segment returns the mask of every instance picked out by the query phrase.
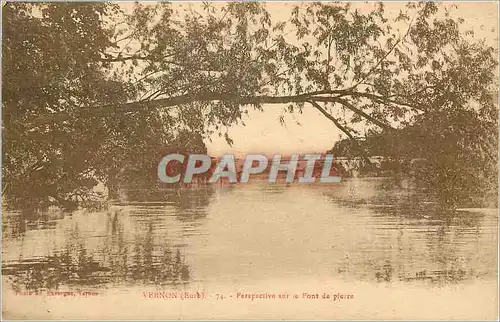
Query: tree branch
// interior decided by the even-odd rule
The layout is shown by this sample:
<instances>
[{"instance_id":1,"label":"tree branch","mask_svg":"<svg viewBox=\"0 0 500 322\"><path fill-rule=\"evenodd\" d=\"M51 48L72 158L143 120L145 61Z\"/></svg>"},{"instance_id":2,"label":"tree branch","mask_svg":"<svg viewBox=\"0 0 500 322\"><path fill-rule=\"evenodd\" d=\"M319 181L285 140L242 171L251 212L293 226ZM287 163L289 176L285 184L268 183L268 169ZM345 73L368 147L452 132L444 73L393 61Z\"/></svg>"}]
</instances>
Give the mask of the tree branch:
<instances>
[{"instance_id":1,"label":"tree branch","mask_svg":"<svg viewBox=\"0 0 500 322\"><path fill-rule=\"evenodd\" d=\"M133 102L116 105L108 105L96 107L79 109L78 112L86 113L85 116L92 115L100 115L104 112L112 113L151 108L156 109L182 105L191 103L197 101L222 101L233 102L242 105L275 104L302 103L310 101L339 103L355 113L363 117L369 121L387 130L395 130L392 127L372 117L354 106L346 100L338 96L334 97L316 96L327 92L338 93L342 92L341 90L333 91L320 91L288 96L254 96L242 97L234 93L222 93L204 92L192 93L154 100ZM63 121L69 119L69 114L64 114L58 113L35 119L35 122L31 125L35 126L56 121Z\"/></svg>"},{"instance_id":2,"label":"tree branch","mask_svg":"<svg viewBox=\"0 0 500 322\"><path fill-rule=\"evenodd\" d=\"M337 102L341 104L350 110L357 114L362 116L366 119L382 128L386 130L393 131L397 130L396 129L376 119L357 108L349 102L341 98L333 98L326 100L322 101Z\"/></svg>"},{"instance_id":3,"label":"tree branch","mask_svg":"<svg viewBox=\"0 0 500 322\"><path fill-rule=\"evenodd\" d=\"M354 143L360 152L363 158L367 164L371 164L371 162L368 157L366 152L356 139L354 138L347 128L340 124L340 122L330 114L317 103L316 102L311 100L312 101L307 101L311 104L318 110L327 118L333 122L337 128L347 135L350 140Z\"/></svg>"},{"instance_id":4,"label":"tree branch","mask_svg":"<svg viewBox=\"0 0 500 322\"><path fill-rule=\"evenodd\" d=\"M118 57L102 58L98 61L111 63L114 62L122 62L132 60L146 60L150 59L150 56L142 56L136 55L128 56L124 57L120 55L116 56Z\"/></svg>"},{"instance_id":5,"label":"tree branch","mask_svg":"<svg viewBox=\"0 0 500 322\"><path fill-rule=\"evenodd\" d=\"M362 77L360 81L359 81L354 85L350 88L355 88L366 80L380 65L394 50L400 42L406 38L410 30L414 20L415 16L416 15L414 15L411 20L406 31L406 32L403 37L399 37L397 41L395 43L379 61Z\"/></svg>"}]
</instances>

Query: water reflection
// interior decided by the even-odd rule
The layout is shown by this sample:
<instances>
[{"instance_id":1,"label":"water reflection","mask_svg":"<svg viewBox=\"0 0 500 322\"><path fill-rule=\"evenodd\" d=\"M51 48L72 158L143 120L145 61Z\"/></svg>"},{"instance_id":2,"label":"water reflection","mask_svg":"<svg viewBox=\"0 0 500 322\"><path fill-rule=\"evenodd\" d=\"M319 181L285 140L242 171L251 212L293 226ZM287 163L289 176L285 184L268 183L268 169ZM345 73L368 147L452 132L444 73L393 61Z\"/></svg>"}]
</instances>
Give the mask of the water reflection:
<instances>
[{"instance_id":1,"label":"water reflection","mask_svg":"<svg viewBox=\"0 0 500 322\"><path fill-rule=\"evenodd\" d=\"M214 185L201 185L200 186L163 189L127 189L126 194L127 204L134 206L140 205L144 207L146 214L150 209L147 207L162 205L170 205L175 208L176 215L180 221L195 221L203 218L207 216L207 208L215 191Z\"/></svg>"},{"instance_id":2,"label":"water reflection","mask_svg":"<svg viewBox=\"0 0 500 322\"><path fill-rule=\"evenodd\" d=\"M8 221L3 220L2 231L4 238L18 238L22 236L26 233L33 230L38 231L36 230L54 229L56 226L56 220L63 218L65 214L63 212L55 211L48 213L39 213L32 210L25 210L12 213L12 215L8 217Z\"/></svg>"},{"instance_id":3,"label":"water reflection","mask_svg":"<svg viewBox=\"0 0 500 322\"><path fill-rule=\"evenodd\" d=\"M348 265L344 263L338 271L346 272L353 266L371 266L377 282L408 281L424 281L434 283L453 283L482 276L495 276L496 246L496 210L489 211L490 216L485 218L484 211L475 212L450 208L445 205L426 200L426 196L407 183L395 182L389 178L353 182L354 187L346 187L343 193L332 195L329 191L325 193L332 203L348 208L365 209L370 212L370 217L383 225L374 225L376 234L381 233L374 252L381 254L377 257L371 254L369 260ZM481 249L489 254L483 258L477 252L486 234L489 243L481 245L489 249ZM490 268L477 266L480 260L491 264ZM393 242L386 242L379 246L378 242L386 238Z\"/></svg>"},{"instance_id":4,"label":"water reflection","mask_svg":"<svg viewBox=\"0 0 500 322\"><path fill-rule=\"evenodd\" d=\"M54 251L53 255L22 259L12 263L3 263L3 274L9 276L14 290L19 291L25 290L36 291L51 289L57 289L61 286L76 286L97 287L109 284L142 284L169 285L187 282L189 278L189 268L179 248L172 248L168 243L156 244L154 240L155 233L152 221L146 230L135 236L133 243L128 243L124 237L124 230L119 211L107 214L106 233L102 241L102 246L95 250L91 249L77 226L68 230L63 242L63 247Z\"/></svg>"},{"instance_id":5,"label":"water reflection","mask_svg":"<svg viewBox=\"0 0 500 322\"><path fill-rule=\"evenodd\" d=\"M150 284L165 288L195 280L204 283L237 283L241 281L258 281L286 278L292 283L302 278L361 280L384 283L396 282L446 284L481 278L496 278L497 232L496 210L479 209L467 210L450 209L429 200L408 182L377 178L344 180L341 184L288 185L254 181L250 184L217 185L180 189L151 190L137 189L128 191L126 201L117 203L107 212L78 212L68 215L53 211L42 214L23 212L4 214L3 274L8 275L15 290L35 290L90 286L108 288Z\"/></svg>"}]
</instances>

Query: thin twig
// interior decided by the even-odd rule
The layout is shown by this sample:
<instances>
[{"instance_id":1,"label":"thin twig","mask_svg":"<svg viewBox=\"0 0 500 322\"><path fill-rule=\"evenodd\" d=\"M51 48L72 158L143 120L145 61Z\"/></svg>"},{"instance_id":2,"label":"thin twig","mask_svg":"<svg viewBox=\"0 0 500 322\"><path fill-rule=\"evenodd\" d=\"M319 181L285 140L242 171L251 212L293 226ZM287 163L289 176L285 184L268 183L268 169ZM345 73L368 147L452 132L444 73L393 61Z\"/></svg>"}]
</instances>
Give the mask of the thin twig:
<instances>
[{"instance_id":1,"label":"thin twig","mask_svg":"<svg viewBox=\"0 0 500 322\"><path fill-rule=\"evenodd\" d=\"M314 101L307 101L311 104L325 116L335 124L335 126L348 136L348 137L354 144L359 150L363 158L367 164L371 164L371 162L365 150L359 143L352 135L347 128L342 125L339 121L324 109L317 103Z\"/></svg>"}]
</instances>

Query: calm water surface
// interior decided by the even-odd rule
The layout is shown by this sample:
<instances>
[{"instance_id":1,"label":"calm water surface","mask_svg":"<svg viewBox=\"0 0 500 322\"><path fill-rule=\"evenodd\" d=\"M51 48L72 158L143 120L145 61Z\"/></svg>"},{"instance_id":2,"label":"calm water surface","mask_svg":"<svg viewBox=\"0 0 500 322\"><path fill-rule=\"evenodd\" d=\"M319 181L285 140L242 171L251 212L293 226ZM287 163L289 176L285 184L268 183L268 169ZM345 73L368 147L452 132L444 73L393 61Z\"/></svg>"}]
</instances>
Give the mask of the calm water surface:
<instances>
[{"instance_id":1,"label":"calm water surface","mask_svg":"<svg viewBox=\"0 0 500 322\"><path fill-rule=\"evenodd\" d=\"M153 285L164 288L196 282L209 284L260 283L275 279L298 281L302 279L361 281L376 283L410 282L440 284L462 283L477 279L496 280L497 262L497 209L469 209L447 210L434 203L427 202L413 189L382 178L348 179L340 183L307 185L297 184L271 184L261 181L251 183L155 192L140 190L130 191L128 201L113 205L108 210L99 212L79 211L69 215L56 211L40 214L21 212L8 212L3 214L3 274L8 276L8 287L18 290L66 289L74 287L121 288L133 285Z\"/></svg>"}]
</instances>

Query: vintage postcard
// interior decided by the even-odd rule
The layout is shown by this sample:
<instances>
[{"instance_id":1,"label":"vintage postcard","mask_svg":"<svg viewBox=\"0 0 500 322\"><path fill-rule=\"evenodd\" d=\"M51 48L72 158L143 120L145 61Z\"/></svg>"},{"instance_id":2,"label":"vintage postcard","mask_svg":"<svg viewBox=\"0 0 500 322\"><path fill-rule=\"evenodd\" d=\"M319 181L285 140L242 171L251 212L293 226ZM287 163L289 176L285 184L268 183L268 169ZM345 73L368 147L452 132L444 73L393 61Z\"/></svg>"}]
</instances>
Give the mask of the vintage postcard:
<instances>
[{"instance_id":1,"label":"vintage postcard","mask_svg":"<svg viewBox=\"0 0 500 322\"><path fill-rule=\"evenodd\" d=\"M498 2L136 2L31 2L5 1L2 8L2 319L12 320L498 320Z\"/></svg>"}]
</instances>

